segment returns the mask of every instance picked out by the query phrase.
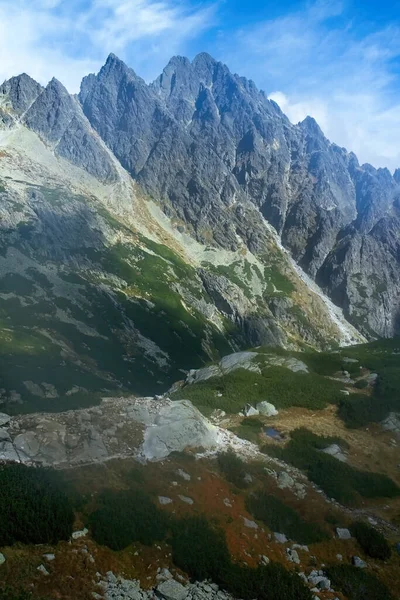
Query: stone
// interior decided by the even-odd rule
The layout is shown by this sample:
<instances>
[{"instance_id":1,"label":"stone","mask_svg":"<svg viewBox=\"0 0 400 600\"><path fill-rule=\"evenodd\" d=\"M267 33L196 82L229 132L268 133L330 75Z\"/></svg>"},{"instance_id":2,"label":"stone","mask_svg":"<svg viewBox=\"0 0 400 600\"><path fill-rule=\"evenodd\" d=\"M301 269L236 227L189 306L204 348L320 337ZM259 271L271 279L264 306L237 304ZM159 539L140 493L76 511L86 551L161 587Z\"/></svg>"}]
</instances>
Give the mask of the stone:
<instances>
[{"instance_id":1,"label":"stone","mask_svg":"<svg viewBox=\"0 0 400 600\"><path fill-rule=\"evenodd\" d=\"M12 418L8 415L4 413L0 413L0 427L1 427L10 423L11 419Z\"/></svg>"},{"instance_id":2,"label":"stone","mask_svg":"<svg viewBox=\"0 0 400 600\"><path fill-rule=\"evenodd\" d=\"M160 504L163 505L167 505L172 503L174 501L171 498L163 496L159 496L158 499Z\"/></svg>"},{"instance_id":3,"label":"stone","mask_svg":"<svg viewBox=\"0 0 400 600\"><path fill-rule=\"evenodd\" d=\"M274 405L266 401L262 401L256 405L256 409L258 410L259 414L268 417L270 417L278 415L278 411Z\"/></svg>"},{"instance_id":4,"label":"stone","mask_svg":"<svg viewBox=\"0 0 400 600\"><path fill-rule=\"evenodd\" d=\"M352 538L352 536L350 530L346 528L336 528L336 533L338 538L343 540L347 540Z\"/></svg>"},{"instance_id":5,"label":"stone","mask_svg":"<svg viewBox=\"0 0 400 600\"><path fill-rule=\"evenodd\" d=\"M295 481L286 471L282 471L278 473L277 482L278 480L278 487L281 489L291 488L295 485Z\"/></svg>"},{"instance_id":6,"label":"stone","mask_svg":"<svg viewBox=\"0 0 400 600\"><path fill-rule=\"evenodd\" d=\"M286 536L287 535L278 532L274 532L274 538L276 542L284 544L285 542L286 544L288 540Z\"/></svg>"},{"instance_id":7,"label":"stone","mask_svg":"<svg viewBox=\"0 0 400 600\"><path fill-rule=\"evenodd\" d=\"M49 572L43 564L41 564L41 565L37 567L37 570L44 575L47 576L49 575Z\"/></svg>"},{"instance_id":8,"label":"stone","mask_svg":"<svg viewBox=\"0 0 400 600\"><path fill-rule=\"evenodd\" d=\"M342 561L343 560L343 556L342 554L338 554L337 553L336 558L338 561Z\"/></svg>"},{"instance_id":9,"label":"stone","mask_svg":"<svg viewBox=\"0 0 400 600\"><path fill-rule=\"evenodd\" d=\"M292 547L292 549L300 550L308 553L309 551L309 549L307 545L293 544Z\"/></svg>"},{"instance_id":10,"label":"stone","mask_svg":"<svg viewBox=\"0 0 400 600\"><path fill-rule=\"evenodd\" d=\"M250 405L246 405L242 411L245 417L259 416L259 411L252 406Z\"/></svg>"},{"instance_id":11,"label":"stone","mask_svg":"<svg viewBox=\"0 0 400 600\"><path fill-rule=\"evenodd\" d=\"M346 462L347 458L342 449L338 444L331 444L331 445L321 451L332 456L338 460L342 462Z\"/></svg>"},{"instance_id":12,"label":"stone","mask_svg":"<svg viewBox=\"0 0 400 600\"><path fill-rule=\"evenodd\" d=\"M191 478L190 474L189 474L182 469L180 467L178 470L177 468L176 474L180 476L180 477L186 481L190 481L191 479Z\"/></svg>"},{"instance_id":13,"label":"stone","mask_svg":"<svg viewBox=\"0 0 400 600\"><path fill-rule=\"evenodd\" d=\"M230 500L227 498L226 497L223 501L224 505L227 507L232 508L232 504Z\"/></svg>"},{"instance_id":14,"label":"stone","mask_svg":"<svg viewBox=\"0 0 400 600\"><path fill-rule=\"evenodd\" d=\"M4 564L6 560L5 556L3 555L5 554L0 553L0 566Z\"/></svg>"},{"instance_id":15,"label":"stone","mask_svg":"<svg viewBox=\"0 0 400 600\"><path fill-rule=\"evenodd\" d=\"M156 589L156 594L160 597L166 600L184 600L187 595L187 589L183 585L176 581L172 579L166 581L159 584Z\"/></svg>"},{"instance_id":16,"label":"stone","mask_svg":"<svg viewBox=\"0 0 400 600\"><path fill-rule=\"evenodd\" d=\"M72 533L71 538L74 540L80 539L87 536L88 532L88 530L89 529L85 528L81 530L78 530Z\"/></svg>"},{"instance_id":17,"label":"stone","mask_svg":"<svg viewBox=\"0 0 400 600\"><path fill-rule=\"evenodd\" d=\"M286 552L288 560L296 564L300 564L300 562L301 562L298 554L296 550L288 548L286 548Z\"/></svg>"},{"instance_id":18,"label":"stone","mask_svg":"<svg viewBox=\"0 0 400 600\"><path fill-rule=\"evenodd\" d=\"M194 500L192 498L182 495L177 496L179 497L181 501L187 504L192 505L194 504Z\"/></svg>"},{"instance_id":19,"label":"stone","mask_svg":"<svg viewBox=\"0 0 400 600\"><path fill-rule=\"evenodd\" d=\"M43 558L44 558L48 561L50 562L55 560L55 554L49 553L45 553L47 554L43 554Z\"/></svg>"},{"instance_id":20,"label":"stone","mask_svg":"<svg viewBox=\"0 0 400 600\"><path fill-rule=\"evenodd\" d=\"M254 521L248 519L242 516L244 526L248 528L257 530L258 528L258 524Z\"/></svg>"},{"instance_id":21,"label":"stone","mask_svg":"<svg viewBox=\"0 0 400 600\"><path fill-rule=\"evenodd\" d=\"M357 556L353 556L352 559L352 564L356 567L361 568L365 568L367 567L367 563L359 557Z\"/></svg>"},{"instance_id":22,"label":"stone","mask_svg":"<svg viewBox=\"0 0 400 600\"><path fill-rule=\"evenodd\" d=\"M262 555L261 558L261 564L266 565L268 565L270 563L270 559L265 555Z\"/></svg>"}]
</instances>

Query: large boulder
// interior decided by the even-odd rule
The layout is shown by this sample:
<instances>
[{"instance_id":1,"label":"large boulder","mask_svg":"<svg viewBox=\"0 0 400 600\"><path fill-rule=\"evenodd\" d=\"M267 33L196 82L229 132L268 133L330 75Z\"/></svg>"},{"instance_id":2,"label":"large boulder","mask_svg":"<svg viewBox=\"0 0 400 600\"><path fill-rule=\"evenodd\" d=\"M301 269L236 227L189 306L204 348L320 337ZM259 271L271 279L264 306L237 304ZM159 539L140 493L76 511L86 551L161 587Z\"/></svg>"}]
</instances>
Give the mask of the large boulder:
<instances>
[{"instance_id":1,"label":"large boulder","mask_svg":"<svg viewBox=\"0 0 400 600\"><path fill-rule=\"evenodd\" d=\"M278 411L274 405L266 401L261 401L263 402L258 403L256 407L260 415L266 416L269 417L278 415Z\"/></svg>"}]
</instances>

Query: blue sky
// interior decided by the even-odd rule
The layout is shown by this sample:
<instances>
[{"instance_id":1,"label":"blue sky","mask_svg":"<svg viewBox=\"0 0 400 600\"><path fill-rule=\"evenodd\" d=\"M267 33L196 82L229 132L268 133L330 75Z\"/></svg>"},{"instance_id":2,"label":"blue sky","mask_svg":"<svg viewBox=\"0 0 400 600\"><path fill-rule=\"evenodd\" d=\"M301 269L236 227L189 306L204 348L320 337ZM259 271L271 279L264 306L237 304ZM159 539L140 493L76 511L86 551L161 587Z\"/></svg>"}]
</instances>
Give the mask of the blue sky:
<instances>
[{"instance_id":1,"label":"blue sky","mask_svg":"<svg viewBox=\"0 0 400 600\"><path fill-rule=\"evenodd\" d=\"M191 57L202 50L227 63L231 70L254 80L271 98L275 99L294 123L310 114L315 117L329 139L356 152L361 161L393 169L400 166L400 7L400 1L379 0L341 0L300 2L292 0L286 2L250 0L212 0L203 2L194 0L0 0L0 80L25 71L44 84L55 75L72 92L78 91L81 78L87 73L98 71L110 52L117 54L147 80L152 80L159 74L172 55L181 54Z\"/></svg>"}]
</instances>

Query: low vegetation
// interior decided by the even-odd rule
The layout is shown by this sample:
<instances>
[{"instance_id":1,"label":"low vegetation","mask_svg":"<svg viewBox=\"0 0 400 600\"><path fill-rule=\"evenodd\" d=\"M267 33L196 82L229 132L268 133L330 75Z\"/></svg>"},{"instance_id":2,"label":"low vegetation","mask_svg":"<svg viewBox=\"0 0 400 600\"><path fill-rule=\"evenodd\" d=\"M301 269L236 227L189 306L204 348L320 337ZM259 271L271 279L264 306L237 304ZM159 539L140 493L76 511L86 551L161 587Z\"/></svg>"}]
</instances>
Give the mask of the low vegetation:
<instances>
[{"instance_id":1,"label":"low vegetation","mask_svg":"<svg viewBox=\"0 0 400 600\"><path fill-rule=\"evenodd\" d=\"M191 400L198 408L207 414L213 409L218 408L228 413L239 413L247 403L254 405L266 399L272 403L279 409L295 406L303 407L312 410L323 409L330 403L338 403L342 396L340 392L341 384L314 373L294 373L288 368L271 366L265 368L261 374L243 369L238 369L222 377L216 377L194 384L186 386L173 395L175 399L183 398Z\"/></svg>"},{"instance_id":2,"label":"low vegetation","mask_svg":"<svg viewBox=\"0 0 400 600\"><path fill-rule=\"evenodd\" d=\"M259 494L249 496L246 502L246 508L255 518L264 522L271 531L275 531L283 533L289 538L303 544L309 544L323 541L329 538L328 534L317 524L308 522L302 519L300 515L293 509L276 497L265 493L257 493Z\"/></svg>"},{"instance_id":3,"label":"low vegetation","mask_svg":"<svg viewBox=\"0 0 400 600\"><path fill-rule=\"evenodd\" d=\"M229 482L233 483L236 487L241 488L247 487L247 484L245 480L246 472L246 463L232 450L227 450L229 451L219 453L217 458L219 469Z\"/></svg>"},{"instance_id":4,"label":"low vegetation","mask_svg":"<svg viewBox=\"0 0 400 600\"><path fill-rule=\"evenodd\" d=\"M93 537L99 544L107 546L114 550L122 550L134 542L139 542L145 545L150 545L165 538L168 527L168 519L166 513L160 510L153 502L151 497L147 494L138 490L114 491L106 490L99 499L99 507L89 516L89 524Z\"/></svg>"},{"instance_id":5,"label":"low vegetation","mask_svg":"<svg viewBox=\"0 0 400 600\"><path fill-rule=\"evenodd\" d=\"M211 579L236 597L245 600L256 598L267 600L310 600L311 596L309 591L297 574L287 571L280 565L274 563L254 569L233 563L230 557L225 538L222 532L213 528L204 517L194 517L179 521L173 529L173 533L170 541L174 563L180 568L189 574L192 579L197 580Z\"/></svg>"},{"instance_id":6,"label":"low vegetation","mask_svg":"<svg viewBox=\"0 0 400 600\"><path fill-rule=\"evenodd\" d=\"M371 557L383 560L390 558L391 554L391 549L385 537L378 531L367 523L359 521L352 524L350 530L352 534L357 540L363 551Z\"/></svg>"},{"instance_id":7,"label":"low vegetation","mask_svg":"<svg viewBox=\"0 0 400 600\"><path fill-rule=\"evenodd\" d=\"M66 540L71 536L74 518L73 510L70 501L64 492L56 473L46 469L9 464L0 468L0 546L10 546L17 542L28 544L38 544L45 543L54 544L61 540Z\"/></svg>"},{"instance_id":8,"label":"low vegetation","mask_svg":"<svg viewBox=\"0 0 400 600\"><path fill-rule=\"evenodd\" d=\"M348 565L337 565L326 569L327 575L330 579L334 588L335 589L342 592L349 600L395 600L384 583L379 580L375 575L359 568Z\"/></svg>"},{"instance_id":9,"label":"low vegetation","mask_svg":"<svg viewBox=\"0 0 400 600\"><path fill-rule=\"evenodd\" d=\"M331 456L322 452L318 447L328 447L335 438L326 438L317 436L302 428L292 432L290 442L283 448L267 446L263 449L268 453L272 454L306 472L308 478L321 488L328 496L345 505L358 505L360 498L377 498L382 497L391 498L400 495L400 488L386 475L362 471L342 462Z\"/></svg>"}]
</instances>

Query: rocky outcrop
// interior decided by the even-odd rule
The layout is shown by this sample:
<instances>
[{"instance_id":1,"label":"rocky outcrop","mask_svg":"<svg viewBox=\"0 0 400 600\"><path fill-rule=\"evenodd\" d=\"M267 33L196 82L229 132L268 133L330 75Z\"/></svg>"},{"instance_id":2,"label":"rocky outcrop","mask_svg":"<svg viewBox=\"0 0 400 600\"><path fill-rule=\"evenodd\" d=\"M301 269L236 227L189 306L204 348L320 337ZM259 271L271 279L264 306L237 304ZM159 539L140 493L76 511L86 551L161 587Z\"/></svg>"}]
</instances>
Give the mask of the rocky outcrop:
<instances>
[{"instance_id":1,"label":"rocky outcrop","mask_svg":"<svg viewBox=\"0 0 400 600\"><path fill-rule=\"evenodd\" d=\"M41 464L47 466L63 466L102 462L112 458L134 457L140 460L159 460L165 458L174 451L182 451L188 448L216 449L218 441L218 429L209 423L189 401L172 401L167 399L137 398L103 400L100 406L90 409L54 414L33 414L29 416L14 417L0 431L0 461Z\"/></svg>"}]
</instances>

